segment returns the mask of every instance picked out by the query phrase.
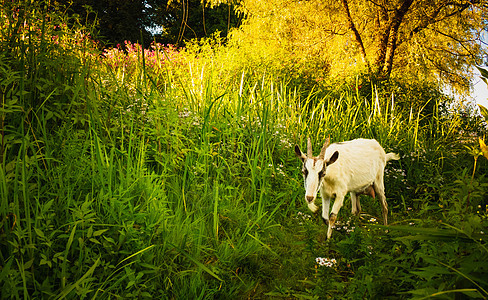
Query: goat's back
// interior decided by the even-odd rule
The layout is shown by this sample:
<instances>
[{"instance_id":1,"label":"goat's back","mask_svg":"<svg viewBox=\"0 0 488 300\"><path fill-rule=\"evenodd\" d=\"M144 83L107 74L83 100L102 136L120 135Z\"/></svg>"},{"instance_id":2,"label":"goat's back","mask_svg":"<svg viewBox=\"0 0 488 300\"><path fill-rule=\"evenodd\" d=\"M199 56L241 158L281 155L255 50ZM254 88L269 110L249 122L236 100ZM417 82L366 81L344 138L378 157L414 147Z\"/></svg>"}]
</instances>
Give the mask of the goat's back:
<instances>
[{"instance_id":1,"label":"goat's back","mask_svg":"<svg viewBox=\"0 0 488 300\"><path fill-rule=\"evenodd\" d=\"M327 167L325 176L326 181L333 182L337 180L346 185L350 191L363 188L365 184L370 184L374 182L377 177L379 172L384 172L384 170L387 160L385 151L377 141L373 139L356 139L354 140L332 144L326 149L325 158L326 162L336 151L340 152L337 161Z\"/></svg>"}]
</instances>

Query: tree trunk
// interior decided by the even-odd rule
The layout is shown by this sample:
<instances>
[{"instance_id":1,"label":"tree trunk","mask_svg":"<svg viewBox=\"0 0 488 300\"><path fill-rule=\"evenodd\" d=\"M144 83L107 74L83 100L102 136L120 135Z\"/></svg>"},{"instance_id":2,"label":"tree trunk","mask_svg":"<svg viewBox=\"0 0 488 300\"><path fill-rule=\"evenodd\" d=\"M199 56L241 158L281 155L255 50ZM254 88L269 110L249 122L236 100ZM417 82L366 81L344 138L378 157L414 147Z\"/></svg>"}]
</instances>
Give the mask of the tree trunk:
<instances>
[{"instance_id":1,"label":"tree trunk","mask_svg":"<svg viewBox=\"0 0 488 300\"><path fill-rule=\"evenodd\" d=\"M368 72L371 73L371 70L370 65L368 61L367 56L363 42L361 36L354 23L351 16L347 0L342 0L343 9L347 19L349 29L353 32L355 41L358 45L363 62L365 63L368 69Z\"/></svg>"},{"instance_id":2,"label":"tree trunk","mask_svg":"<svg viewBox=\"0 0 488 300\"><path fill-rule=\"evenodd\" d=\"M393 64L394 55L397 47L398 35L398 31L404 17L408 11L412 4L414 0L404 0L400 7L396 9L392 19L391 20L388 27L388 31L383 33L386 41L386 51L378 77L386 79L390 76Z\"/></svg>"},{"instance_id":3,"label":"tree trunk","mask_svg":"<svg viewBox=\"0 0 488 300\"><path fill-rule=\"evenodd\" d=\"M382 64L385 60L387 50L388 40L390 28L390 23L389 19L388 10L386 7L381 6L378 8L377 19L375 26L379 29L377 31L377 35L374 37L373 42L376 43L376 52L375 54L372 73L376 76L380 73Z\"/></svg>"},{"instance_id":4,"label":"tree trunk","mask_svg":"<svg viewBox=\"0 0 488 300\"><path fill-rule=\"evenodd\" d=\"M402 0L397 8L395 8L392 15L390 15L389 10L385 7L378 5L378 15L377 20L378 30L378 34L374 40L377 51L376 50L374 62L372 66L369 64L367 55L361 36L352 19L348 4L348 0L341 0L344 12L346 16L347 23L349 28L353 33L355 41L358 45L362 59L367 66L369 73L374 77L381 80L388 79L391 73L395 52L397 45L399 29L404 17L415 0Z\"/></svg>"}]
</instances>

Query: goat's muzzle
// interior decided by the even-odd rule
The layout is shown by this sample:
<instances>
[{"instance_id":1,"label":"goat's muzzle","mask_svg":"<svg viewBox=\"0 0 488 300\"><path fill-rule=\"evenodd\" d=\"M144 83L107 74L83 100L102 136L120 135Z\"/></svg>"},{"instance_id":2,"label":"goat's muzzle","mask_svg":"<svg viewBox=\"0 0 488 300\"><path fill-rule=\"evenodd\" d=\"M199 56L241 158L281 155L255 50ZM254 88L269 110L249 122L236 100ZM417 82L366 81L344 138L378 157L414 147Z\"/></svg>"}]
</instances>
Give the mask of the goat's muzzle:
<instances>
[{"instance_id":1,"label":"goat's muzzle","mask_svg":"<svg viewBox=\"0 0 488 300\"><path fill-rule=\"evenodd\" d=\"M314 201L314 197L312 196L307 196L305 197L307 202L310 203Z\"/></svg>"}]
</instances>

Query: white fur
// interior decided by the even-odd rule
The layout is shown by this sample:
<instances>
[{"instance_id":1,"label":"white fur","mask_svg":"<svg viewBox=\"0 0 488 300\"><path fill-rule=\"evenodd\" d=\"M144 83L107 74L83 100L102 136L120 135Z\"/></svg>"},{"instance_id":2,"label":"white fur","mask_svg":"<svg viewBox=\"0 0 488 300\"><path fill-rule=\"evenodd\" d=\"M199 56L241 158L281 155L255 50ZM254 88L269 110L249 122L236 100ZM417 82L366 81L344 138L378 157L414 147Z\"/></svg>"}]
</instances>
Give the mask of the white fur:
<instances>
[{"instance_id":1,"label":"white fur","mask_svg":"<svg viewBox=\"0 0 488 300\"><path fill-rule=\"evenodd\" d=\"M351 196L352 208L352 214L359 214L361 207L359 201L359 195L365 193L372 185L382 205L383 219L385 226L387 223L387 216L388 210L384 190L384 184L383 180L385 164L390 160L398 160L399 156L394 153L390 153L386 154L380 144L375 139L356 139L350 141L332 144L326 148L324 157L308 157L301 153L301 157L304 163L303 170L309 173L305 177L305 195L309 208L315 212L318 208L314 203L319 188L322 199L322 217L328 225L327 238L330 238L335 220L341 207L342 207L345 195L349 192ZM329 210L330 200L335 197L333 208L329 219ZM319 173L325 169L325 174L319 181ZM336 152L339 154L337 160L333 161L333 157Z\"/></svg>"}]
</instances>

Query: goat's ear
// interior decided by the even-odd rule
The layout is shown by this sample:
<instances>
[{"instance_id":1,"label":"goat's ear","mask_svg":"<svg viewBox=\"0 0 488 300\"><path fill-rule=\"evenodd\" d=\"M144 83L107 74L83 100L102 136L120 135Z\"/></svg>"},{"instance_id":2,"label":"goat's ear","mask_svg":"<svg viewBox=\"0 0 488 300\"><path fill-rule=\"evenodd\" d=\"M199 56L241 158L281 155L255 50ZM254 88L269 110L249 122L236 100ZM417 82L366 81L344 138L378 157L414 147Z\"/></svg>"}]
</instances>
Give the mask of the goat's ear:
<instances>
[{"instance_id":1,"label":"goat's ear","mask_svg":"<svg viewBox=\"0 0 488 300\"><path fill-rule=\"evenodd\" d=\"M295 152L296 156L301 158L302 161L305 160L306 156L303 154L298 145L295 145Z\"/></svg>"},{"instance_id":2,"label":"goat's ear","mask_svg":"<svg viewBox=\"0 0 488 300\"><path fill-rule=\"evenodd\" d=\"M329 165L333 163L337 160L339 156L339 152L337 151L336 150L327 162L327 165Z\"/></svg>"}]
</instances>

